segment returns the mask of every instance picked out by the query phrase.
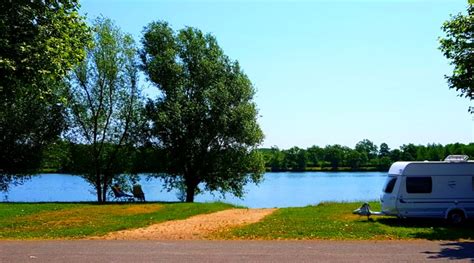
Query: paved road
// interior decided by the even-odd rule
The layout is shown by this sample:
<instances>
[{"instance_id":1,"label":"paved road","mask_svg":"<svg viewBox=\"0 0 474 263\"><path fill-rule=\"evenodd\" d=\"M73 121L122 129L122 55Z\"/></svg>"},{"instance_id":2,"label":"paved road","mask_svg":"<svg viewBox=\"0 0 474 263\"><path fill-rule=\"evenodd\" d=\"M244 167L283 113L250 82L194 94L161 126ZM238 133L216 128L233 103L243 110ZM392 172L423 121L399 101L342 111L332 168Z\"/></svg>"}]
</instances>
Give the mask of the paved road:
<instances>
[{"instance_id":1,"label":"paved road","mask_svg":"<svg viewBox=\"0 0 474 263\"><path fill-rule=\"evenodd\" d=\"M319 262L323 261L354 262L391 262L398 261L411 262L433 260L459 260L467 262L474 262L474 242L457 242L403 241L117 241L79 240L77 241L0 241L0 262L113 262L242 262Z\"/></svg>"}]
</instances>

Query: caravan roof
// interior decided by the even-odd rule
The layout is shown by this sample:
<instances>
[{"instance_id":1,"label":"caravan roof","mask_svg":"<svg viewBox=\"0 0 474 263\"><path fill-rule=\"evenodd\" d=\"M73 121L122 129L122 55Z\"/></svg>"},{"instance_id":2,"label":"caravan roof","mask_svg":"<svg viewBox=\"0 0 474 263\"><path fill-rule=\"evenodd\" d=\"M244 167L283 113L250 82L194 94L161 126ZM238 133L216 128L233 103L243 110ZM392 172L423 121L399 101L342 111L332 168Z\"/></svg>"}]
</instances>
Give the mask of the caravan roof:
<instances>
[{"instance_id":1,"label":"caravan roof","mask_svg":"<svg viewBox=\"0 0 474 263\"><path fill-rule=\"evenodd\" d=\"M396 162L391 166L389 171L389 175L453 175L467 175L474 176L474 162L472 161L457 162L435 161L426 161L422 162Z\"/></svg>"}]
</instances>

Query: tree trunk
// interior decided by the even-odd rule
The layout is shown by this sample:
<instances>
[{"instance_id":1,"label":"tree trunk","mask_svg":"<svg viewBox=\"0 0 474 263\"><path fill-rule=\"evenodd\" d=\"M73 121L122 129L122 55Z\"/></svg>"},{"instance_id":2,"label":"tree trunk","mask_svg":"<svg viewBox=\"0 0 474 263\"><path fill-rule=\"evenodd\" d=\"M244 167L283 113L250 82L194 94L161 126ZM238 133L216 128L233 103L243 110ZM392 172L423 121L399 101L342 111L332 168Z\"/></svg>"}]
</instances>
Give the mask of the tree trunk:
<instances>
[{"instance_id":1,"label":"tree trunk","mask_svg":"<svg viewBox=\"0 0 474 263\"><path fill-rule=\"evenodd\" d=\"M185 175L186 194L186 202L191 203L189 202L194 202L194 198L197 187L199 183L198 177L197 179L196 176L192 174L188 174L187 176Z\"/></svg>"},{"instance_id":2,"label":"tree trunk","mask_svg":"<svg viewBox=\"0 0 474 263\"><path fill-rule=\"evenodd\" d=\"M100 203L102 203L103 202L102 197L102 191L100 183L96 185L97 198L97 202Z\"/></svg>"},{"instance_id":3,"label":"tree trunk","mask_svg":"<svg viewBox=\"0 0 474 263\"><path fill-rule=\"evenodd\" d=\"M107 202L107 195L108 183L108 179L109 177L107 173L104 174L104 175L102 187L102 199L104 203Z\"/></svg>"},{"instance_id":4,"label":"tree trunk","mask_svg":"<svg viewBox=\"0 0 474 263\"><path fill-rule=\"evenodd\" d=\"M97 197L97 201L99 204L103 203L102 193L101 178L100 173L96 173L96 183L95 181L96 187Z\"/></svg>"},{"instance_id":5,"label":"tree trunk","mask_svg":"<svg viewBox=\"0 0 474 263\"><path fill-rule=\"evenodd\" d=\"M107 186L105 182L102 188L102 199L104 203L107 201Z\"/></svg>"},{"instance_id":6,"label":"tree trunk","mask_svg":"<svg viewBox=\"0 0 474 263\"><path fill-rule=\"evenodd\" d=\"M194 184L186 182L186 201L187 203L191 203L194 202L194 197L196 186Z\"/></svg>"}]
</instances>

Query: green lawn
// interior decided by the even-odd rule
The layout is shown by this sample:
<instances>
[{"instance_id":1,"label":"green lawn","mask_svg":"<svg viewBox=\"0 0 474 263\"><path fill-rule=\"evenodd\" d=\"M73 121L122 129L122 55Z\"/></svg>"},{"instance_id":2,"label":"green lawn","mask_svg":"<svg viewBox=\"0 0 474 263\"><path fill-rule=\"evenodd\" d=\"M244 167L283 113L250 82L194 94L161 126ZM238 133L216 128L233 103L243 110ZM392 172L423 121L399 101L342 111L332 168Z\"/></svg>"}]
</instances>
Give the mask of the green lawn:
<instances>
[{"instance_id":1,"label":"green lawn","mask_svg":"<svg viewBox=\"0 0 474 263\"><path fill-rule=\"evenodd\" d=\"M352 214L352 210L356 209L362 203L324 203L317 206L312 206L296 208L286 208L280 209L260 222L230 231L222 234L223 237L233 239L324 239L347 240L362 240L373 239L377 240L406 239L448 240L469 239L474 239L474 226L471 221L462 226L456 227L450 226L441 220L428 220L424 219L414 220L401 220L391 217L374 217L369 221L364 217ZM374 202L370 204L373 211L380 211L380 205Z\"/></svg>"},{"instance_id":2,"label":"green lawn","mask_svg":"<svg viewBox=\"0 0 474 263\"><path fill-rule=\"evenodd\" d=\"M112 204L102 205L83 203L0 203L0 239L42 239L65 238L83 238L89 236L102 235L112 231L141 227L169 220L182 219L198 214L209 213L231 208L234 206L221 203L152 203Z\"/></svg>"},{"instance_id":3,"label":"green lawn","mask_svg":"<svg viewBox=\"0 0 474 263\"><path fill-rule=\"evenodd\" d=\"M214 212L235 207L230 205L221 203L150 203L114 204L100 205L89 203L0 203L0 239L36 239L81 238L102 235L112 231L141 227L169 220L182 219L199 214ZM282 208L258 223L220 233L216 237L231 239L314 239L361 240L374 239L378 240L403 239L451 240L468 239L474 240L474 224L470 222L462 226L456 227L449 226L441 220L400 220L390 217L374 217L369 222L366 217L361 217L350 213L361 203L324 203L317 206L311 206L296 208ZM379 210L380 206L375 202L371 204L373 210Z\"/></svg>"}]
</instances>

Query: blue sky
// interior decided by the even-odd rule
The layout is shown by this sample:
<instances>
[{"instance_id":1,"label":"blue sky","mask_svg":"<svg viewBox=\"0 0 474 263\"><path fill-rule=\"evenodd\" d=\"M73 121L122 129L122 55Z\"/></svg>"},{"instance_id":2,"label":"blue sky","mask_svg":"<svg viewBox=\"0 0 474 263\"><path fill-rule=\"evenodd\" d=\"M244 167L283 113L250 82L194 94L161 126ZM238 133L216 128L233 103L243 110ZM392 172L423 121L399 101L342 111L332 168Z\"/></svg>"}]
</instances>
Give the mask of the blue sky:
<instances>
[{"instance_id":1,"label":"blue sky","mask_svg":"<svg viewBox=\"0 0 474 263\"><path fill-rule=\"evenodd\" d=\"M468 143L474 141L474 116L466 111L471 104L468 99L458 97L456 91L448 89L444 75L450 73L452 68L438 49L438 37L444 35L440 28L449 15L466 11L467 0L407 1L384 0L320 1L205 1L83 0L81 11L91 20L100 14L112 19L126 32L131 33L139 42L143 28L152 21L166 20L177 30L189 25L214 34L227 56L238 61L257 89L256 100L261 115L259 122L266 136L263 146L285 148L296 146L305 148L314 145L340 144L352 147L359 141L366 138L377 144L385 142L393 149L403 144L451 143L455 142ZM147 92L153 94L155 89L147 84Z\"/></svg>"}]
</instances>

